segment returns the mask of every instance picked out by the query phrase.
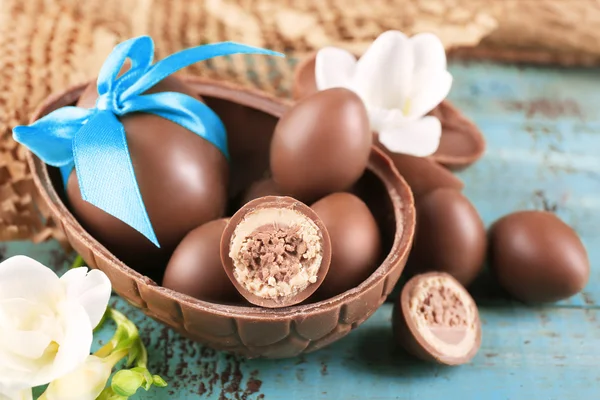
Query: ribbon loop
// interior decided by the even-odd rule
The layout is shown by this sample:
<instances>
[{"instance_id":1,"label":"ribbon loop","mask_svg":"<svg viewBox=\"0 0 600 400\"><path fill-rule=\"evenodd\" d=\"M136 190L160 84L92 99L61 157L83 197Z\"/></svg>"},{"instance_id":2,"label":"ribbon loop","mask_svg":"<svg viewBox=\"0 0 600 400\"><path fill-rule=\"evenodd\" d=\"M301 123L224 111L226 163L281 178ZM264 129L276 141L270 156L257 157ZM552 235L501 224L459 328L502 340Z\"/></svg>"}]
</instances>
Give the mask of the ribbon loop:
<instances>
[{"instance_id":1,"label":"ribbon loop","mask_svg":"<svg viewBox=\"0 0 600 400\"><path fill-rule=\"evenodd\" d=\"M273 51L250 46L242 45L232 42L221 42L201 46L203 51L199 52L194 48L189 48L173 54L158 62L151 66L146 73L127 89L123 92L123 98L140 95L166 77L190 65L212 58L219 56L227 56L237 54L256 54L276 56L282 56L282 54Z\"/></svg>"},{"instance_id":2,"label":"ribbon loop","mask_svg":"<svg viewBox=\"0 0 600 400\"><path fill-rule=\"evenodd\" d=\"M279 56L284 55L269 50L228 42L199 46L181 51L153 64L154 46L152 39L146 35L120 43L115 47L101 68L97 82L99 96L94 108L64 107L51 113L28 126L19 126L12 129L15 140L25 145L46 163L60 168L65 183L74 165L83 199L136 229L158 247L160 246L143 201L135 175L128 148L125 129L117 117L136 112L152 113L180 125L212 143L228 158L227 139L223 122L210 108L197 99L181 93L169 92L143 94L149 89L171 74L194 63L215 57L237 54L257 54ZM131 62L128 70L123 71L127 60Z\"/></svg>"}]
</instances>

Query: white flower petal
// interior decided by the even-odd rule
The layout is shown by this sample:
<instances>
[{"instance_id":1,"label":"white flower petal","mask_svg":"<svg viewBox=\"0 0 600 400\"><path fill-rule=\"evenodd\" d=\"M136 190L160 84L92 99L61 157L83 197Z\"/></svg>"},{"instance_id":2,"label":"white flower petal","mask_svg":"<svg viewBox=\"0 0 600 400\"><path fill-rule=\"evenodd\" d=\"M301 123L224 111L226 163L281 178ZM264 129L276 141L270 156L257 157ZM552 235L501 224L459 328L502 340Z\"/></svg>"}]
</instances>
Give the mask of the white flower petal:
<instances>
[{"instance_id":1,"label":"white flower petal","mask_svg":"<svg viewBox=\"0 0 600 400\"><path fill-rule=\"evenodd\" d=\"M429 70L421 70L415 77L415 82L419 82L419 89L412 94L409 112L409 117L420 117L425 115L431 111L445 99L449 93L451 88L453 79L450 73L446 71L440 71L436 72Z\"/></svg>"},{"instance_id":2,"label":"white flower petal","mask_svg":"<svg viewBox=\"0 0 600 400\"><path fill-rule=\"evenodd\" d=\"M95 400L105 387L108 380L111 374L111 366L96 356L90 355L80 367L70 373L50 383L45 393L47 400Z\"/></svg>"},{"instance_id":3,"label":"white flower petal","mask_svg":"<svg viewBox=\"0 0 600 400\"><path fill-rule=\"evenodd\" d=\"M37 371L31 379L31 386L34 387L46 384L67 374L79 367L86 359L90 353L93 337L92 329L88 315L85 309L79 304L70 300L59 305L59 318L64 324L63 328L64 334L55 357L45 366Z\"/></svg>"},{"instance_id":4,"label":"white flower petal","mask_svg":"<svg viewBox=\"0 0 600 400\"><path fill-rule=\"evenodd\" d=\"M447 64L445 49L439 37L431 33L420 33L413 36L409 39L413 46L415 61L414 65L415 71L425 69L438 70L436 71L446 70Z\"/></svg>"},{"instance_id":5,"label":"white flower petal","mask_svg":"<svg viewBox=\"0 0 600 400\"><path fill-rule=\"evenodd\" d=\"M31 360L23 357L18 356L4 348L0 347L0 393L2 390L9 391L17 391L19 390L33 387L30 383L31 377L37 370L38 366L35 360Z\"/></svg>"},{"instance_id":6,"label":"white flower petal","mask_svg":"<svg viewBox=\"0 0 600 400\"><path fill-rule=\"evenodd\" d=\"M356 70L352 84L352 88L361 96L367 105L377 108L397 108L402 109L410 91L412 74L414 63L414 55L409 40L401 31L387 31L379 36L370 46L357 63Z\"/></svg>"},{"instance_id":7,"label":"white flower petal","mask_svg":"<svg viewBox=\"0 0 600 400\"><path fill-rule=\"evenodd\" d=\"M23 298L10 298L6 299L0 299L0 329L7 328L27 330L32 330L37 325L40 316L50 316L52 311L45 303L35 302L31 300Z\"/></svg>"},{"instance_id":8,"label":"white flower petal","mask_svg":"<svg viewBox=\"0 0 600 400\"><path fill-rule=\"evenodd\" d=\"M401 110L397 109L385 109L369 107L368 109L368 113L372 131L378 132L399 126L404 125L407 121Z\"/></svg>"},{"instance_id":9,"label":"white flower petal","mask_svg":"<svg viewBox=\"0 0 600 400\"><path fill-rule=\"evenodd\" d=\"M337 87L349 87L356 68L356 59L354 55L343 49L332 47L326 47L318 51L315 62L315 75L316 85L319 90L324 90Z\"/></svg>"},{"instance_id":10,"label":"white flower petal","mask_svg":"<svg viewBox=\"0 0 600 400\"><path fill-rule=\"evenodd\" d=\"M429 156L435 152L439 145L441 134L441 123L436 117L428 116L421 119L407 123L403 126L379 132L379 141L392 152L411 155L421 157Z\"/></svg>"},{"instance_id":11,"label":"white flower petal","mask_svg":"<svg viewBox=\"0 0 600 400\"><path fill-rule=\"evenodd\" d=\"M76 301L83 306L88 315L93 328L97 326L106 310L111 292L111 284L108 278L102 271L96 270L90 270L89 273L87 268L83 267L69 270L61 277L61 281L65 286L67 299Z\"/></svg>"},{"instance_id":12,"label":"white flower petal","mask_svg":"<svg viewBox=\"0 0 600 400\"><path fill-rule=\"evenodd\" d=\"M42 264L26 256L14 256L0 263L0 299L20 298L35 299L41 302L48 302L53 303L58 298L63 295L62 290L62 286L57 275L53 271Z\"/></svg>"},{"instance_id":13,"label":"white flower petal","mask_svg":"<svg viewBox=\"0 0 600 400\"><path fill-rule=\"evenodd\" d=\"M4 391L0 386L0 400L33 400L32 390L30 388L21 390L8 390Z\"/></svg>"},{"instance_id":14,"label":"white flower petal","mask_svg":"<svg viewBox=\"0 0 600 400\"><path fill-rule=\"evenodd\" d=\"M2 341L11 346L7 350L18 356L30 359L37 359L41 357L51 341L50 337L42 332L38 331L26 331L7 328L1 333Z\"/></svg>"},{"instance_id":15,"label":"white flower petal","mask_svg":"<svg viewBox=\"0 0 600 400\"><path fill-rule=\"evenodd\" d=\"M30 379L33 374L37 371L38 367L37 363L33 360L18 356L7 350L0 347L0 392L7 391L17 392L22 389L31 388Z\"/></svg>"}]
</instances>

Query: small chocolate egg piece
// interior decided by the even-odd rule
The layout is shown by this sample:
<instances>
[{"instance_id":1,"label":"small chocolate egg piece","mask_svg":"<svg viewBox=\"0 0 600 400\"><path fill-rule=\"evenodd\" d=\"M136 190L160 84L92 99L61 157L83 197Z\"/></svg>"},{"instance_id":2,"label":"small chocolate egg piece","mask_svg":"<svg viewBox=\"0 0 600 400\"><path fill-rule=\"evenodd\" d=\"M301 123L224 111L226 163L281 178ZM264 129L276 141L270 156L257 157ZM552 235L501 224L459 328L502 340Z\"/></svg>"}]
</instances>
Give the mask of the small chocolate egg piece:
<instances>
[{"instance_id":1,"label":"small chocolate egg piece","mask_svg":"<svg viewBox=\"0 0 600 400\"><path fill-rule=\"evenodd\" d=\"M448 365L458 365L467 363L474 357L481 345L481 324L477 307L474 301L465 288L449 274L440 272L431 272L413 277L407 282L394 306L392 319L394 338L406 351L423 360Z\"/></svg>"},{"instance_id":2,"label":"small chocolate egg piece","mask_svg":"<svg viewBox=\"0 0 600 400\"><path fill-rule=\"evenodd\" d=\"M367 165L373 139L366 109L361 99L352 91L342 88L334 88L316 93L300 101L281 118L276 126L270 149L270 166L274 180L284 193L305 202L311 202L332 193L349 189L363 174Z\"/></svg>"},{"instance_id":3,"label":"small chocolate egg piece","mask_svg":"<svg viewBox=\"0 0 600 400\"><path fill-rule=\"evenodd\" d=\"M352 194L340 192L329 195L318 201L311 206L324 223L331 239L332 257L329 271L323 283L315 295L321 299L333 297L357 286L369 277L377 268L381 252L381 238L378 226L367 205L359 198Z\"/></svg>"},{"instance_id":4,"label":"small chocolate egg piece","mask_svg":"<svg viewBox=\"0 0 600 400\"><path fill-rule=\"evenodd\" d=\"M72 211L85 229L117 257L134 269L155 279L160 278L174 249L189 231L209 221L222 217L225 210L229 167L225 156L212 143L177 124L154 114L142 113L132 113L119 118L125 127L127 142L137 182L152 225L161 247L159 249L135 229L82 199L75 171L71 173L67 185L67 194ZM174 77L167 77L147 92L178 92L197 97L191 87ZM95 84L88 86L77 103L79 107L93 107L98 96ZM119 195L107 184L106 195Z\"/></svg>"},{"instance_id":5,"label":"small chocolate egg piece","mask_svg":"<svg viewBox=\"0 0 600 400\"><path fill-rule=\"evenodd\" d=\"M575 231L552 213L543 211L523 211L510 214L496 221L490 229L490 266L494 272L501 286L515 298L524 302L552 302L567 298L581 291L588 282L590 271L590 263L585 247Z\"/></svg>"},{"instance_id":6,"label":"small chocolate egg piece","mask_svg":"<svg viewBox=\"0 0 600 400\"><path fill-rule=\"evenodd\" d=\"M242 205L247 203L258 198L268 196L283 196L284 194L272 178L266 178L261 180L254 182L244 193L242 200Z\"/></svg>"},{"instance_id":7,"label":"small chocolate egg piece","mask_svg":"<svg viewBox=\"0 0 600 400\"><path fill-rule=\"evenodd\" d=\"M331 260L331 242L325 225L312 209L295 199L288 197L268 196L253 200L245 205L232 216L223 233L220 246L222 263L229 278L241 295L253 304L268 308L277 308L290 306L306 300L322 283L328 272Z\"/></svg>"},{"instance_id":8,"label":"small chocolate egg piece","mask_svg":"<svg viewBox=\"0 0 600 400\"><path fill-rule=\"evenodd\" d=\"M418 199L416 203L416 218L417 222L414 241L407 265L407 271L414 274L430 271L438 271L448 273L458 280L462 285L467 286L472 282L483 268L486 254L487 242L485 227L477 211L470 201L459 191L447 188L442 188L433 191Z\"/></svg>"},{"instance_id":9,"label":"small chocolate egg piece","mask_svg":"<svg viewBox=\"0 0 600 400\"><path fill-rule=\"evenodd\" d=\"M220 243L222 234L229 219L217 219L204 224L188 233L177 247L168 264L163 280L164 287L183 293L201 300L217 303L232 303L239 299L239 294L229 279L223 268L220 256Z\"/></svg>"}]
</instances>

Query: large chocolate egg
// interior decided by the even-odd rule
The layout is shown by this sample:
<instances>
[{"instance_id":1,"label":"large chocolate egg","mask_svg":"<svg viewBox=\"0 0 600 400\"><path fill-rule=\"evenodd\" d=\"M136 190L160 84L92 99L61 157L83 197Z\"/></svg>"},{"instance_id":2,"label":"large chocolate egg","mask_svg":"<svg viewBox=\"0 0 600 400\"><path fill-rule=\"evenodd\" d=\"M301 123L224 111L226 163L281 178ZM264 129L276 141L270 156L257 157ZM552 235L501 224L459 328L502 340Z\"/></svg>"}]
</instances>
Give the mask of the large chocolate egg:
<instances>
[{"instance_id":1,"label":"large chocolate egg","mask_svg":"<svg viewBox=\"0 0 600 400\"><path fill-rule=\"evenodd\" d=\"M163 286L199 299L219 303L230 303L239 299L238 293L226 274L221 261L220 250L221 237L229 219L219 219L204 224L188 233L176 249L168 264L163 281Z\"/></svg>"},{"instance_id":2,"label":"large chocolate egg","mask_svg":"<svg viewBox=\"0 0 600 400\"><path fill-rule=\"evenodd\" d=\"M471 283L482 269L484 264L487 242L485 227L476 209L466 197L459 191L447 188L440 188L418 199L416 203L416 211L417 223L414 243L406 269L412 273L418 273L430 271L447 272L465 286Z\"/></svg>"},{"instance_id":3,"label":"large chocolate egg","mask_svg":"<svg viewBox=\"0 0 600 400\"><path fill-rule=\"evenodd\" d=\"M273 179L284 193L305 202L312 202L328 194L349 189L362 175L366 167L372 143L372 136L366 109L361 99L351 91L343 88L335 88L316 93L302 100L289 110L278 122L272 139L270 153L270 163Z\"/></svg>"},{"instance_id":4,"label":"large chocolate egg","mask_svg":"<svg viewBox=\"0 0 600 400\"><path fill-rule=\"evenodd\" d=\"M498 220L490 230L490 255L491 267L504 289L516 298L525 302L548 302L557 301L571 296L582 290L588 281L590 270L589 260L584 246L575 231L550 212L536 211L521 211L506 216Z\"/></svg>"},{"instance_id":5,"label":"large chocolate egg","mask_svg":"<svg viewBox=\"0 0 600 400\"><path fill-rule=\"evenodd\" d=\"M228 168L227 160L217 147L201 137L175 123L152 114L144 113L134 113L120 118L126 130L127 142L139 188L152 225L161 246L160 250L141 234L126 224L87 202L82 200L75 172L68 178L67 193L71 208L77 218L90 234L128 265L155 279L159 279L173 250L188 232L204 223L223 216L227 196ZM196 96L192 89L174 77L167 77L147 92L173 91ZM77 105L81 107L93 107L98 96L96 86L91 84L83 93ZM109 183L105 187L107 195L117 195Z\"/></svg>"},{"instance_id":6,"label":"large chocolate egg","mask_svg":"<svg viewBox=\"0 0 600 400\"><path fill-rule=\"evenodd\" d=\"M381 238L377 224L367 205L359 198L349 193L334 193L314 203L311 207L322 220L329 233L332 249L332 258L328 274L316 294L318 298L330 298L357 286L370 276L377 267L381 253Z\"/></svg>"}]
</instances>

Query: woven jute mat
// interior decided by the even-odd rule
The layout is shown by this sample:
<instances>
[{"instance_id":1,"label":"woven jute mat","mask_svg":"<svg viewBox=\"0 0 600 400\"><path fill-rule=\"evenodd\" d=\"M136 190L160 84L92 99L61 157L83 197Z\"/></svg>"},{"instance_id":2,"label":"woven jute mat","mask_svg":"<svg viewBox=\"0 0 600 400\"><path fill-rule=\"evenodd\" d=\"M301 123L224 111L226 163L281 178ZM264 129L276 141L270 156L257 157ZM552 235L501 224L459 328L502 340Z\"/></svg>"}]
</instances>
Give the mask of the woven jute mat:
<instances>
[{"instance_id":1,"label":"woven jute mat","mask_svg":"<svg viewBox=\"0 0 600 400\"><path fill-rule=\"evenodd\" d=\"M11 129L14 125L27 123L32 111L49 94L93 78L114 45L125 39L144 34L152 35L159 59L178 50L198 44L230 40L286 52L288 59L244 56L220 57L188 68L187 73L228 80L255 87L282 96L289 95L293 66L298 58L325 45L337 45L360 53L382 31L399 28L409 34L429 30L439 35L448 49L462 56L477 56L515 61L554 62L565 64L594 64L600 60L600 36L595 32L600 23L600 2L592 0L216 0L0 0L0 240L29 239L40 241L53 236L63 239L46 217L46 210L35 208L35 191L24 158L23 150L11 139Z\"/></svg>"}]
</instances>

